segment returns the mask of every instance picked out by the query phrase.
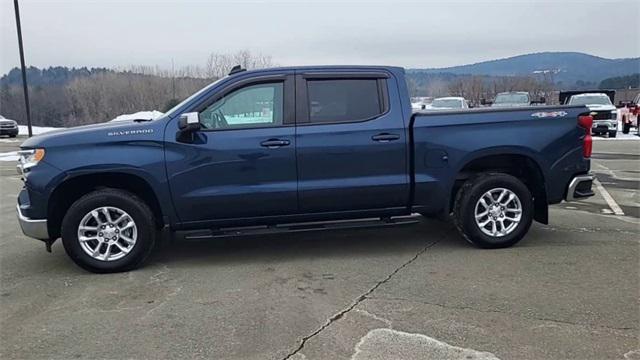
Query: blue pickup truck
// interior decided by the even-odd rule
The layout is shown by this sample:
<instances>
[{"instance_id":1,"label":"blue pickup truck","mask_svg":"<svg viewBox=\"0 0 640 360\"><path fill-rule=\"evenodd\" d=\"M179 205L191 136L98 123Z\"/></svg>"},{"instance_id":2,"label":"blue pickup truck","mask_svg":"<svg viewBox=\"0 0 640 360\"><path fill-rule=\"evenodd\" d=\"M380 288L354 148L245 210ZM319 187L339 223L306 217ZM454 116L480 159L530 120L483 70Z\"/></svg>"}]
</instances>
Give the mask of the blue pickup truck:
<instances>
[{"instance_id":1,"label":"blue pickup truck","mask_svg":"<svg viewBox=\"0 0 640 360\"><path fill-rule=\"evenodd\" d=\"M18 197L17 214L25 235L45 241L48 249L60 237L69 257L82 268L95 272L113 272L133 269L144 261L161 238L203 239L247 233L267 233L361 226L401 224L418 216L452 218L463 238L480 248L501 248L516 244L527 232L533 220L547 224L549 204L591 196L591 119L585 106L531 107L412 113L403 68L370 66L321 66L245 71L239 68L191 96L157 119L106 123L61 130L27 139L22 145L19 167L25 185Z\"/></svg>"}]
</instances>

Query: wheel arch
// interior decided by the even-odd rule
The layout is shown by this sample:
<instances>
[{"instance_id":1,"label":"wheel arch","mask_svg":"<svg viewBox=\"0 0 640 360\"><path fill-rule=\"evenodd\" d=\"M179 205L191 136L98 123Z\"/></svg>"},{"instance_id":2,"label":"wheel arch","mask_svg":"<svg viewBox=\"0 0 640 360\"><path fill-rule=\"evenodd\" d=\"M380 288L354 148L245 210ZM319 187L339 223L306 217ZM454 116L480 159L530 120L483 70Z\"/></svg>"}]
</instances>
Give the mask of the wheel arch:
<instances>
[{"instance_id":1,"label":"wheel arch","mask_svg":"<svg viewBox=\"0 0 640 360\"><path fill-rule=\"evenodd\" d=\"M476 175L483 172L500 172L509 174L519 179L528 187L534 198L534 219L539 222L544 224L548 224L548 204L544 169L532 153L522 149L501 149L497 151L490 151L473 154L464 161L456 173L455 179L450 190L449 209L452 209L458 191L464 182Z\"/></svg>"},{"instance_id":2,"label":"wheel arch","mask_svg":"<svg viewBox=\"0 0 640 360\"><path fill-rule=\"evenodd\" d=\"M130 192L143 200L153 212L155 225L159 228L165 225L165 214L155 191L150 183L141 176L126 172L108 171L88 174L80 174L66 178L59 184L54 189L49 197L47 211L48 227L49 233L52 238L56 238L60 236L61 227L62 221L67 211L72 204L84 195L95 190L105 188L114 188Z\"/></svg>"}]
</instances>

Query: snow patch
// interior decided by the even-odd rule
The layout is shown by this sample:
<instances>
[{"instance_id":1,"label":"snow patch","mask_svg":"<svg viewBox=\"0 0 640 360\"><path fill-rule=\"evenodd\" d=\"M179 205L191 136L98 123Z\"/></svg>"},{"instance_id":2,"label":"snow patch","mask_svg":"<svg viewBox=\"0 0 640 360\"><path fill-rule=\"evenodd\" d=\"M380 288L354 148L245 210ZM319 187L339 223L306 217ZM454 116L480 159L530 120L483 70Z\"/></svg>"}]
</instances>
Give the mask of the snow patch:
<instances>
[{"instance_id":1,"label":"snow patch","mask_svg":"<svg viewBox=\"0 0 640 360\"><path fill-rule=\"evenodd\" d=\"M162 116L165 113L155 110L150 111L140 111L135 113L129 114L123 114L118 116L110 121L114 122L117 121L140 120L153 120Z\"/></svg>"},{"instance_id":2,"label":"snow patch","mask_svg":"<svg viewBox=\"0 0 640 360\"><path fill-rule=\"evenodd\" d=\"M384 328L379 328L370 331L355 345L355 353L351 356L351 360L378 359L449 359L472 360L500 360L494 354L461 347L453 346L422 334L410 333Z\"/></svg>"},{"instance_id":3,"label":"snow patch","mask_svg":"<svg viewBox=\"0 0 640 360\"><path fill-rule=\"evenodd\" d=\"M13 162L18 161L19 157L18 153L15 151L11 152L0 153L0 161L8 161Z\"/></svg>"},{"instance_id":4,"label":"snow patch","mask_svg":"<svg viewBox=\"0 0 640 360\"><path fill-rule=\"evenodd\" d=\"M62 128L50 127L32 126L32 131L33 135L37 135L45 133L51 131L60 129ZM23 135L27 136L28 134L28 127L24 125L19 125L19 135Z\"/></svg>"},{"instance_id":5,"label":"snow patch","mask_svg":"<svg viewBox=\"0 0 640 360\"><path fill-rule=\"evenodd\" d=\"M595 141L606 141L627 140L640 140L640 136L638 136L634 128L632 133L631 131L629 134L625 134L620 131L618 131L616 136L615 138L611 138L598 136L594 136L591 138Z\"/></svg>"}]
</instances>

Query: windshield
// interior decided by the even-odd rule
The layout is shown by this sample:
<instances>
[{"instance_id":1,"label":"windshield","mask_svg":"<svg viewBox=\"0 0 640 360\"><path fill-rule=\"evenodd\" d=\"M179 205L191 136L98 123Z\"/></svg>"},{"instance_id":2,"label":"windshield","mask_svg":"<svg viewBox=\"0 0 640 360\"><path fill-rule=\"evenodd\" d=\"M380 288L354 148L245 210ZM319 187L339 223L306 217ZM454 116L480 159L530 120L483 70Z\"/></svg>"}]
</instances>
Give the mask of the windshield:
<instances>
[{"instance_id":1,"label":"windshield","mask_svg":"<svg viewBox=\"0 0 640 360\"><path fill-rule=\"evenodd\" d=\"M597 94L595 95L588 95L572 96L569 102L570 105L610 105L612 104L609 97L603 94Z\"/></svg>"},{"instance_id":2,"label":"windshield","mask_svg":"<svg viewBox=\"0 0 640 360\"><path fill-rule=\"evenodd\" d=\"M174 112L185 104L202 94L218 83L222 80L226 78L227 77L223 77L204 87L181 102L173 107L165 113L166 116L173 117L173 112Z\"/></svg>"},{"instance_id":3,"label":"windshield","mask_svg":"<svg viewBox=\"0 0 640 360\"><path fill-rule=\"evenodd\" d=\"M529 96L526 94L508 93L510 94L498 94L495 99L495 104L522 104L524 103L528 104L529 102Z\"/></svg>"},{"instance_id":4,"label":"windshield","mask_svg":"<svg viewBox=\"0 0 640 360\"><path fill-rule=\"evenodd\" d=\"M462 103L460 100L456 99L434 99L432 103L432 107L443 108L462 108Z\"/></svg>"}]
</instances>

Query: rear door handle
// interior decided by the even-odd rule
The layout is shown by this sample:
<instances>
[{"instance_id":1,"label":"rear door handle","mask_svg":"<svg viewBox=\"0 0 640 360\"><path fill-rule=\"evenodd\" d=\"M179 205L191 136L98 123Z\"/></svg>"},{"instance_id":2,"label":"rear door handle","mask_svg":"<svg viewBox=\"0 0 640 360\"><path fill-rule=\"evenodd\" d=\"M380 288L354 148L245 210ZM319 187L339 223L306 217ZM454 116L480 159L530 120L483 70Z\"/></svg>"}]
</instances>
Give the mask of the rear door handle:
<instances>
[{"instance_id":1,"label":"rear door handle","mask_svg":"<svg viewBox=\"0 0 640 360\"><path fill-rule=\"evenodd\" d=\"M383 133L372 136L372 140L379 142L388 142L396 140L397 140L401 137L399 135L386 133Z\"/></svg>"},{"instance_id":2,"label":"rear door handle","mask_svg":"<svg viewBox=\"0 0 640 360\"><path fill-rule=\"evenodd\" d=\"M280 147L287 146L291 143L290 142L289 140L277 139L268 139L270 140L263 141L259 144L263 147L266 147L272 149L278 148Z\"/></svg>"}]
</instances>

